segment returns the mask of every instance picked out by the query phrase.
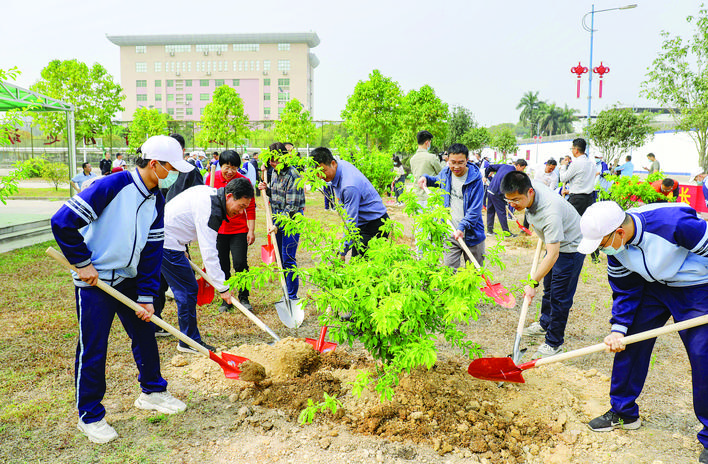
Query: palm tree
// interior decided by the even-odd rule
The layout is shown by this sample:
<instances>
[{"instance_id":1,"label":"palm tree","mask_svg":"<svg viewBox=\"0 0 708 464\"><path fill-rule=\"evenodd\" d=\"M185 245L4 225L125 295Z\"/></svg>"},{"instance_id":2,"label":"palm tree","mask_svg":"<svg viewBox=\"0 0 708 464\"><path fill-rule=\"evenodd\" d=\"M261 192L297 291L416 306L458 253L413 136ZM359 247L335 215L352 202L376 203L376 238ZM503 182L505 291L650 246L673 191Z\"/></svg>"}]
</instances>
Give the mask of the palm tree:
<instances>
[{"instance_id":1,"label":"palm tree","mask_svg":"<svg viewBox=\"0 0 708 464\"><path fill-rule=\"evenodd\" d=\"M550 135L555 135L561 133L561 120L563 113L563 109L559 107L554 103L543 105L539 112L539 117L538 121L542 132L546 132Z\"/></svg>"},{"instance_id":2,"label":"palm tree","mask_svg":"<svg viewBox=\"0 0 708 464\"><path fill-rule=\"evenodd\" d=\"M566 103L563 108L560 120L561 128L561 133L573 133L573 122L578 120L577 116L574 115L580 111L573 108L569 108Z\"/></svg>"},{"instance_id":3,"label":"palm tree","mask_svg":"<svg viewBox=\"0 0 708 464\"><path fill-rule=\"evenodd\" d=\"M533 135L537 121L539 109L544 102L538 99L539 92L527 91L523 96L515 109L522 109L519 118L520 122L525 126L529 127Z\"/></svg>"}]
</instances>

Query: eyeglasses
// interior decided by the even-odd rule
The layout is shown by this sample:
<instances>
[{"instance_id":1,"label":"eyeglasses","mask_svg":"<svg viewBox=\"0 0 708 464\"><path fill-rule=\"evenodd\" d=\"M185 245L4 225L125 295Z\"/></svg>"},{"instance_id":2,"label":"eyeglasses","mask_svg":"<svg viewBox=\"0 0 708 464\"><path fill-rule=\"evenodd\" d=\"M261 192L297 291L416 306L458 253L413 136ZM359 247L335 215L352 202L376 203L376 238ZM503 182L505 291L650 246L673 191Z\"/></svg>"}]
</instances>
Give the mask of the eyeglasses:
<instances>
[{"instance_id":1,"label":"eyeglasses","mask_svg":"<svg viewBox=\"0 0 708 464\"><path fill-rule=\"evenodd\" d=\"M517 199L513 200L504 198L505 202L510 205L519 205L522 200L523 199Z\"/></svg>"},{"instance_id":2,"label":"eyeglasses","mask_svg":"<svg viewBox=\"0 0 708 464\"><path fill-rule=\"evenodd\" d=\"M616 231L609 236L609 240L602 240L599 245L599 248L604 248L608 246L614 240L614 236L616 232ZM605 242L604 244L602 243Z\"/></svg>"}]
</instances>

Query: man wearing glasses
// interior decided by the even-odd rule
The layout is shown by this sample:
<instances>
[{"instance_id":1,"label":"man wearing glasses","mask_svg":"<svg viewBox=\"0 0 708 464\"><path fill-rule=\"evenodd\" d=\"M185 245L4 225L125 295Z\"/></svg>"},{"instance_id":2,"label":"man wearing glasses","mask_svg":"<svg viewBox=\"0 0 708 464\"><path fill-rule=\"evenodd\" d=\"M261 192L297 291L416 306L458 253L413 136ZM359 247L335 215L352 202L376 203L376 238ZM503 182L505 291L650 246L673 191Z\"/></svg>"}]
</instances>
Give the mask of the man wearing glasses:
<instances>
[{"instance_id":1,"label":"man wearing glasses","mask_svg":"<svg viewBox=\"0 0 708 464\"><path fill-rule=\"evenodd\" d=\"M501 184L501 190L509 204L518 211L526 211L527 220L534 226L536 232L546 245L546 255L529 277L531 284L524 287L526 298L533 299L541 279L543 279L544 290L539 321L532 324L523 331L526 336L545 336L545 341L534 354L534 358L548 357L559 353L564 342L564 333L585 256L577 251L582 235L580 229L580 217L577 212L569 203L540 182L532 182L524 172L515 171L506 174Z\"/></svg>"}]
</instances>

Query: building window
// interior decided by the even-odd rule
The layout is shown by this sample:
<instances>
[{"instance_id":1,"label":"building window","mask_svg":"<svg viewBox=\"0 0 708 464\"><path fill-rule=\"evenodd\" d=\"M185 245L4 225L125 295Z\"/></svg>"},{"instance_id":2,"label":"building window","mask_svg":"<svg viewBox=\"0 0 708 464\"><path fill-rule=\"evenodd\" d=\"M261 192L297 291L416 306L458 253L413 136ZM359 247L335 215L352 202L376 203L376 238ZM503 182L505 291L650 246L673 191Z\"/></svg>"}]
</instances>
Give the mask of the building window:
<instances>
[{"instance_id":1,"label":"building window","mask_svg":"<svg viewBox=\"0 0 708 464\"><path fill-rule=\"evenodd\" d=\"M265 79L264 78L263 85L266 86L270 86L271 84L271 79L269 78Z\"/></svg>"},{"instance_id":2,"label":"building window","mask_svg":"<svg viewBox=\"0 0 708 464\"><path fill-rule=\"evenodd\" d=\"M192 81L191 79L189 80L185 80L184 83L185 81L185 86L187 87L191 87L192 85Z\"/></svg>"},{"instance_id":3,"label":"building window","mask_svg":"<svg viewBox=\"0 0 708 464\"><path fill-rule=\"evenodd\" d=\"M166 81L166 87L174 87L174 80L169 79L167 80Z\"/></svg>"},{"instance_id":4,"label":"building window","mask_svg":"<svg viewBox=\"0 0 708 464\"><path fill-rule=\"evenodd\" d=\"M265 107L264 110L264 115L268 116L269 115L271 114L271 108L269 107Z\"/></svg>"},{"instance_id":5,"label":"building window","mask_svg":"<svg viewBox=\"0 0 708 464\"><path fill-rule=\"evenodd\" d=\"M200 93L200 101L209 101L210 97L210 94L208 93Z\"/></svg>"},{"instance_id":6,"label":"building window","mask_svg":"<svg viewBox=\"0 0 708 464\"><path fill-rule=\"evenodd\" d=\"M215 82L215 87L219 87L224 85L225 83L224 79L216 79Z\"/></svg>"},{"instance_id":7,"label":"building window","mask_svg":"<svg viewBox=\"0 0 708 464\"><path fill-rule=\"evenodd\" d=\"M154 82L154 86L156 87L160 87L162 86L161 82L163 81L160 80L155 80Z\"/></svg>"},{"instance_id":8,"label":"building window","mask_svg":"<svg viewBox=\"0 0 708 464\"><path fill-rule=\"evenodd\" d=\"M271 94L269 93L264 93L264 101L270 101L271 99Z\"/></svg>"},{"instance_id":9,"label":"building window","mask_svg":"<svg viewBox=\"0 0 708 464\"><path fill-rule=\"evenodd\" d=\"M137 94L137 101L142 102L147 101L147 94Z\"/></svg>"},{"instance_id":10,"label":"building window","mask_svg":"<svg viewBox=\"0 0 708 464\"><path fill-rule=\"evenodd\" d=\"M159 94L155 94L155 100L156 102L161 101L162 101L162 94L158 93Z\"/></svg>"},{"instance_id":11,"label":"building window","mask_svg":"<svg viewBox=\"0 0 708 464\"><path fill-rule=\"evenodd\" d=\"M154 72L161 72L162 70L162 63L161 61L157 61L155 62L154 63Z\"/></svg>"},{"instance_id":12,"label":"building window","mask_svg":"<svg viewBox=\"0 0 708 464\"><path fill-rule=\"evenodd\" d=\"M278 71L283 72L288 72L290 69L290 60L278 60Z\"/></svg>"},{"instance_id":13,"label":"building window","mask_svg":"<svg viewBox=\"0 0 708 464\"><path fill-rule=\"evenodd\" d=\"M209 86L209 80L207 79L201 79L200 82L200 86L202 87Z\"/></svg>"},{"instance_id":14,"label":"building window","mask_svg":"<svg viewBox=\"0 0 708 464\"><path fill-rule=\"evenodd\" d=\"M290 79L288 78L280 78L282 79L278 79L278 86L289 86L290 84Z\"/></svg>"},{"instance_id":15,"label":"building window","mask_svg":"<svg viewBox=\"0 0 708 464\"><path fill-rule=\"evenodd\" d=\"M146 53L146 46L136 46L135 50L137 54L142 54Z\"/></svg>"},{"instance_id":16,"label":"building window","mask_svg":"<svg viewBox=\"0 0 708 464\"><path fill-rule=\"evenodd\" d=\"M167 94L167 101L174 101L174 94Z\"/></svg>"},{"instance_id":17,"label":"building window","mask_svg":"<svg viewBox=\"0 0 708 464\"><path fill-rule=\"evenodd\" d=\"M194 46L197 52L224 52L228 51L228 44L199 44Z\"/></svg>"},{"instance_id":18,"label":"building window","mask_svg":"<svg viewBox=\"0 0 708 464\"><path fill-rule=\"evenodd\" d=\"M191 52L191 45L166 45L165 48L165 52L168 53L175 54L173 53Z\"/></svg>"},{"instance_id":19,"label":"building window","mask_svg":"<svg viewBox=\"0 0 708 464\"><path fill-rule=\"evenodd\" d=\"M279 43L278 46L278 51L289 51L290 49L290 44L288 43Z\"/></svg>"},{"instance_id":20,"label":"building window","mask_svg":"<svg viewBox=\"0 0 708 464\"><path fill-rule=\"evenodd\" d=\"M167 113L170 115L174 115L174 108L167 108Z\"/></svg>"},{"instance_id":21,"label":"building window","mask_svg":"<svg viewBox=\"0 0 708 464\"><path fill-rule=\"evenodd\" d=\"M290 101L290 97L289 92L283 92L278 94L278 101L281 102L286 102Z\"/></svg>"},{"instance_id":22,"label":"building window","mask_svg":"<svg viewBox=\"0 0 708 464\"><path fill-rule=\"evenodd\" d=\"M233 51L240 52L244 52L251 51L255 52L259 51L259 44L233 44Z\"/></svg>"},{"instance_id":23,"label":"building window","mask_svg":"<svg viewBox=\"0 0 708 464\"><path fill-rule=\"evenodd\" d=\"M263 69L265 72L269 72L271 69L271 61L269 60L264 60L263 63Z\"/></svg>"},{"instance_id":24,"label":"building window","mask_svg":"<svg viewBox=\"0 0 708 464\"><path fill-rule=\"evenodd\" d=\"M232 84L234 86L240 86L240 79L233 79Z\"/></svg>"},{"instance_id":25,"label":"building window","mask_svg":"<svg viewBox=\"0 0 708 464\"><path fill-rule=\"evenodd\" d=\"M193 113L193 109L191 108L186 108L186 115L192 115Z\"/></svg>"},{"instance_id":26,"label":"building window","mask_svg":"<svg viewBox=\"0 0 708 464\"><path fill-rule=\"evenodd\" d=\"M243 71L243 62L244 61L240 60L238 62L238 71L241 72Z\"/></svg>"},{"instance_id":27,"label":"building window","mask_svg":"<svg viewBox=\"0 0 708 464\"><path fill-rule=\"evenodd\" d=\"M147 80L136 80L136 87L140 88L141 87L147 87Z\"/></svg>"},{"instance_id":28,"label":"building window","mask_svg":"<svg viewBox=\"0 0 708 464\"><path fill-rule=\"evenodd\" d=\"M186 94L185 95L185 100L188 101L192 101L192 94L190 93Z\"/></svg>"},{"instance_id":29,"label":"building window","mask_svg":"<svg viewBox=\"0 0 708 464\"><path fill-rule=\"evenodd\" d=\"M145 62L136 62L135 65L135 72L147 72L147 63Z\"/></svg>"}]
</instances>

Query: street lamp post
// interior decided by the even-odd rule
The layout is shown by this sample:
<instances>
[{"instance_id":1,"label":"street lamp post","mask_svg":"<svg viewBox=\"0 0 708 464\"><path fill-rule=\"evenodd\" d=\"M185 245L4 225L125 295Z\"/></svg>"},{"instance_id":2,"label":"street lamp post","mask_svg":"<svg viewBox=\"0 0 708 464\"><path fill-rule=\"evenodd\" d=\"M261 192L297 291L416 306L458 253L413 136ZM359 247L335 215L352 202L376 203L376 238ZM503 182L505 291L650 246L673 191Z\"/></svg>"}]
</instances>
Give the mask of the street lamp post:
<instances>
[{"instance_id":1,"label":"street lamp post","mask_svg":"<svg viewBox=\"0 0 708 464\"><path fill-rule=\"evenodd\" d=\"M588 102L587 126L589 126L591 122L592 85L593 55L594 25L594 15L597 13L616 10L623 10L636 8L638 4L630 4L620 7L599 10L595 10L593 3L591 11L585 14L582 19L582 25L584 29L590 33L590 48L589 79ZM591 23L590 27L587 26L585 20L589 14L591 17Z\"/></svg>"}]
</instances>

